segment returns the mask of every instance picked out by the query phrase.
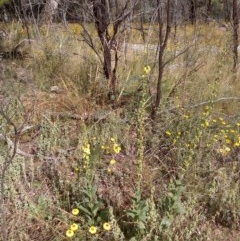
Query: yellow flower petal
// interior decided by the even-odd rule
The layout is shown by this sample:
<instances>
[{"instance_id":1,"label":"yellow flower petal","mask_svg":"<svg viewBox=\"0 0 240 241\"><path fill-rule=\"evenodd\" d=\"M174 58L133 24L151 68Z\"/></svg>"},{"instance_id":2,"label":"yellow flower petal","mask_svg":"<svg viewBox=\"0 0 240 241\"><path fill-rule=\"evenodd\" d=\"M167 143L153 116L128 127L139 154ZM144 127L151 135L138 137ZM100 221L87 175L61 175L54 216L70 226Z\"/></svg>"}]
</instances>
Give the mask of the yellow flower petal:
<instances>
[{"instance_id":1,"label":"yellow flower petal","mask_svg":"<svg viewBox=\"0 0 240 241\"><path fill-rule=\"evenodd\" d=\"M103 225L103 229L107 231L109 231L111 229L111 225L107 222L106 221Z\"/></svg>"},{"instance_id":2,"label":"yellow flower petal","mask_svg":"<svg viewBox=\"0 0 240 241\"><path fill-rule=\"evenodd\" d=\"M117 154L121 151L121 147L117 144L115 143L113 146L113 151Z\"/></svg>"},{"instance_id":3,"label":"yellow flower petal","mask_svg":"<svg viewBox=\"0 0 240 241\"><path fill-rule=\"evenodd\" d=\"M169 131L167 131L165 132L167 136L171 136L171 132Z\"/></svg>"},{"instance_id":4,"label":"yellow flower petal","mask_svg":"<svg viewBox=\"0 0 240 241\"><path fill-rule=\"evenodd\" d=\"M79 213L79 209L75 208L73 209L72 210L72 214L74 215L78 215Z\"/></svg>"},{"instance_id":5,"label":"yellow flower petal","mask_svg":"<svg viewBox=\"0 0 240 241\"><path fill-rule=\"evenodd\" d=\"M144 69L144 73L147 74L151 71L151 67L148 65L149 66L145 66Z\"/></svg>"},{"instance_id":6,"label":"yellow flower petal","mask_svg":"<svg viewBox=\"0 0 240 241\"><path fill-rule=\"evenodd\" d=\"M87 144L83 146L82 149L85 154L90 155L90 144Z\"/></svg>"},{"instance_id":7,"label":"yellow flower petal","mask_svg":"<svg viewBox=\"0 0 240 241\"><path fill-rule=\"evenodd\" d=\"M96 234L97 230L98 229L94 226L91 226L89 229L89 233L94 234Z\"/></svg>"},{"instance_id":8,"label":"yellow flower petal","mask_svg":"<svg viewBox=\"0 0 240 241\"><path fill-rule=\"evenodd\" d=\"M115 159L111 159L110 161L110 165L114 165L116 163Z\"/></svg>"},{"instance_id":9,"label":"yellow flower petal","mask_svg":"<svg viewBox=\"0 0 240 241\"><path fill-rule=\"evenodd\" d=\"M66 236L70 238L74 236L74 231L70 229L69 228L66 232Z\"/></svg>"},{"instance_id":10,"label":"yellow flower petal","mask_svg":"<svg viewBox=\"0 0 240 241\"><path fill-rule=\"evenodd\" d=\"M74 231L78 230L78 225L75 223L73 223L70 228L73 232Z\"/></svg>"}]
</instances>

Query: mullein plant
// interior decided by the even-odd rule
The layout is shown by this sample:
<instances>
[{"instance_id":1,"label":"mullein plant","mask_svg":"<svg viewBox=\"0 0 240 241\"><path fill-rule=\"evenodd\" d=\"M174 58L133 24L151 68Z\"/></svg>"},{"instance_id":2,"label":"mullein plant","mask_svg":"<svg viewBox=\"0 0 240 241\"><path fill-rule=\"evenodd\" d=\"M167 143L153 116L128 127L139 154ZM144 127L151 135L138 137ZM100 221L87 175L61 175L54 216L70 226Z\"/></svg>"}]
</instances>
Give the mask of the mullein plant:
<instances>
[{"instance_id":1,"label":"mullein plant","mask_svg":"<svg viewBox=\"0 0 240 241\"><path fill-rule=\"evenodd\" d=\"M137 123L138 127L137 134L137 176L135 193L132 198L132 202L131 207L127 212L127 217L128 215L129 220L133 225L132 229L128 235L133 237L136 239L140 240L147 230L145 225L147 221L148 205L147 201L141 199L141 185L143 169L144 151L144 123L145 107L146 99L147 85L147 81L148 75L151 69L150 66L145 66L143 72L144 72L141 77L142 84L141 89L141 94L140 99L137 116Z\"/></svg>"},{"instance_id":2,"label":"mullein plant","mask_svg":"<svg viewBox=\"0 0 240 241\"><path fill-rule=\"evenodd\" d=\"M106 141L101 142L97 142L95 137L92 139L88 138L86 127L84 124L82 127L82 139L80 145L80 154L83 167L80 178L84 181L79 191L81 191L81 200L75 201L75 208L71 210L73 215L78 217L72 225L70 225L66 232L66 236L69 238L81 238L84 232L91 236L91 240L98 240L99 237L106 237L115 234L117 229L113 228L114 219L112 221L109 207L106 207L99 196L97 191L98 189L94 179L94 175L96 160L100 159L104 156L110 157L109 163L108 172L111 173L112 169L116 162L115 157L121 150L120 146L113 137Z\"/></svg>"}]
</instances>

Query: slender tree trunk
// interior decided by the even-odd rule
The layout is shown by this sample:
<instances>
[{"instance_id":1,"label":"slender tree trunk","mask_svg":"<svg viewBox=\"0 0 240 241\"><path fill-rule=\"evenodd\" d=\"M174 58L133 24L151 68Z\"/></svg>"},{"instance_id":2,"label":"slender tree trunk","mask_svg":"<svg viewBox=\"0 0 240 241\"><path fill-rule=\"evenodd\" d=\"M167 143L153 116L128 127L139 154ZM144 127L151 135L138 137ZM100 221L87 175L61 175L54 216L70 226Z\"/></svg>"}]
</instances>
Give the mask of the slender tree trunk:
<instances>
[{"instance_id":1,"label":"slender tree trunk","mask_svg":"<svg viewBox=\"0 0 240 241\"><path fill-rule=\"evenodd\" d=\"M158 17L159 37L158 35L159 40L159 44L158 63L158 77L156 91L156 97L155 101L153 105L151 116L153 120L156 118L157 110L159 108L162 96L162 81L164 70L164 64L163 60L164 52L166 48L171 28L170 21L171 21L170 12L170 8L171 0L167 0L166 7L166 21L164 25L164 14L163 16L164 11L163 7L161 3L161 0L157 0L158 4ZM164 27L165 24L165 29Z\"/></svg>"},{"instance_id":2,"label":"slender tree trunk","mask_svg":"<svg viewBox=\"0 0 240 241\"><path fill-rule=\"evenodd\" d=\"M103 54L103 68L104 74L107 80L108 80L108 84L111 94L115 94L116 74L113 73L112 68L111 46L111 39L108 32L108 28L110 23L109 8L109 2L106 0L102 0L98 1L96 0L92 0L93 6L93 10L95 25L97 30L98 36L101 42Z\"/></svg>"},{"instance_id":3,"label":"slender tree trunk","mask_svg":"<svg viewBox=\"0 0 240 241\"><path fill-rule=\"evenodd\" d=\"M196 4L195 0L189 0L189 17L191 24L195 24L196 22Z\"/></svg>"},{"instance_id":4,"label":"slender tree trunk","mask_svg":"<svg viewBox=\"0 0 240 241\"><path fill-rule=\"evenodd\" d=\"M135 0L130 9L128 9L128 4L131 1L127 1L121 9L116 0L115 5L115 19L112 19L113 10L111 13L111 2L108 0L91 0L93 7L93 13L95 26L102 46L103 60L103 68L104 74L108 82L109 91L108 95L111 99L115 96L116 88L117 74L116 76L117 71L118 61L118 53L119 37L118 33L121 25L125 20L131 13L136 5L137 0ZM110 36L108 29L111 22L113 25L113 31Z\"/></svg>"},{"instance_id":5,"label":"slender tree trunk","mask_svg":"<svg viewBox=\"0 0 240 241\"><path fill-rule=\"evenodd\" d=\"M212 0L207 0L206 13L206 20L207 20L211 13L212 4Z\"/></svg>"},{"instance_id":6,"label":"slender tree trunk","mask_svg":"<svg viewBox=\"0 0 240 241\"><path fill-rule=\"evenodd\" d=\"M238 29L239 25L238 12L238 5L237 0L233 0L233 9L232 13L233 29L233 68L235 71L238 61Z\"/></svg>"}]
</instances>

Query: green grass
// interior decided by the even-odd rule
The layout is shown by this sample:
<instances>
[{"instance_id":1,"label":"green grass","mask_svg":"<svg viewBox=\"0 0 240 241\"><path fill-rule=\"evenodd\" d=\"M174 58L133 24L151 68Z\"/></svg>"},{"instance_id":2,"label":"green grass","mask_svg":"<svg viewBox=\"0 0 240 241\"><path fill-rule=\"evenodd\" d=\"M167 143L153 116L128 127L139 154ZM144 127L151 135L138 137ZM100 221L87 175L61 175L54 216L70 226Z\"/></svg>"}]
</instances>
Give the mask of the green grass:
<instances>
[{"instance_id":1,"label":"green grass","mask_svg":"<svg viewBox=\"0 0 240 241\"><path fill-rule=\"evenodd\" d=\"M13 142L15 136L13 126L19 127L23 122L24 127L19 137L18 150L24 151L23 155L16 154L6 171L3 208L7 223L0 226L6 229L7 240L52 240L56 241L69 240L104 240L108 241L161 240L177 241L194 240L238 240L240 217L239 162L240 156L240 136L239 95L240 85L238 80L239 70L233 73L228 33L221 32L217 26L180 27L177 32L177 39L171 38L164 60L174 57L174 51L184 51L187 46L193 46L166 66L163 79L163 98L154 126L149 117L151 109L151 94L155 93L157 74L156 58L153 52L136 52L128 48L126 56L122 50L119 66L117 90L118 104L114 110L109 104L106 95L108 91L98 58L84 43L77 41L82 28L75 24L70 26L68 31L58 26L51 33L44 29L39 30L41 37L37 40L29 57L22 60L3 60L0 64L2 70L0 76L0 97L3 101L1 105L3 109L0 116L0 133L6 137L1 138L0 168L13 152L5 138ZM4 26L11 36L4 45L13 47L19 39L27 37L14 23L10 26ZM129 42L140 42L138 33L132 30ZM151 66L151 72L143 78L145 64ZM72 239L66 237L66 233L71 227L75 230ZM58 92L51 92L51 86L58 86ZM154 30L149 38L156 42ZM72 209L79 209L78 215L72 214ZM212 46L217 47L217 51L207 51ZM33 37L36 31L30 28ZM4 116L10 118L12 124ZM24 122L28 114L28 120Z\"/></svg>"}]
</instances>

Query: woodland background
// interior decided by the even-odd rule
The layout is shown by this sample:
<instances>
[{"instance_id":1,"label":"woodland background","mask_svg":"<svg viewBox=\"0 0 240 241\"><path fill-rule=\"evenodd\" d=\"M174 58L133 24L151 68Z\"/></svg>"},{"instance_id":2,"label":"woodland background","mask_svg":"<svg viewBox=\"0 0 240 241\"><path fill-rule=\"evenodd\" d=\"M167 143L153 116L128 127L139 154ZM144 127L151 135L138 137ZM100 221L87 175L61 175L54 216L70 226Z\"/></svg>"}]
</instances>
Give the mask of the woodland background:
<instances>
[{"instance_id":1,"label":"woodland background","mask_svg":"<svg viewBox=\"0 0 240 241\"><path fill-rule=\"evenodd\" d=\"M127 240L172 241L239 240L240 208L240 98L239 65L238 61L239 5L238 0L84 0L80 1L52 0L43 1L27 0L0 0L0 189L1 241L20 241L101 240L114 241Z\"/></svg>"}]
</instances>

